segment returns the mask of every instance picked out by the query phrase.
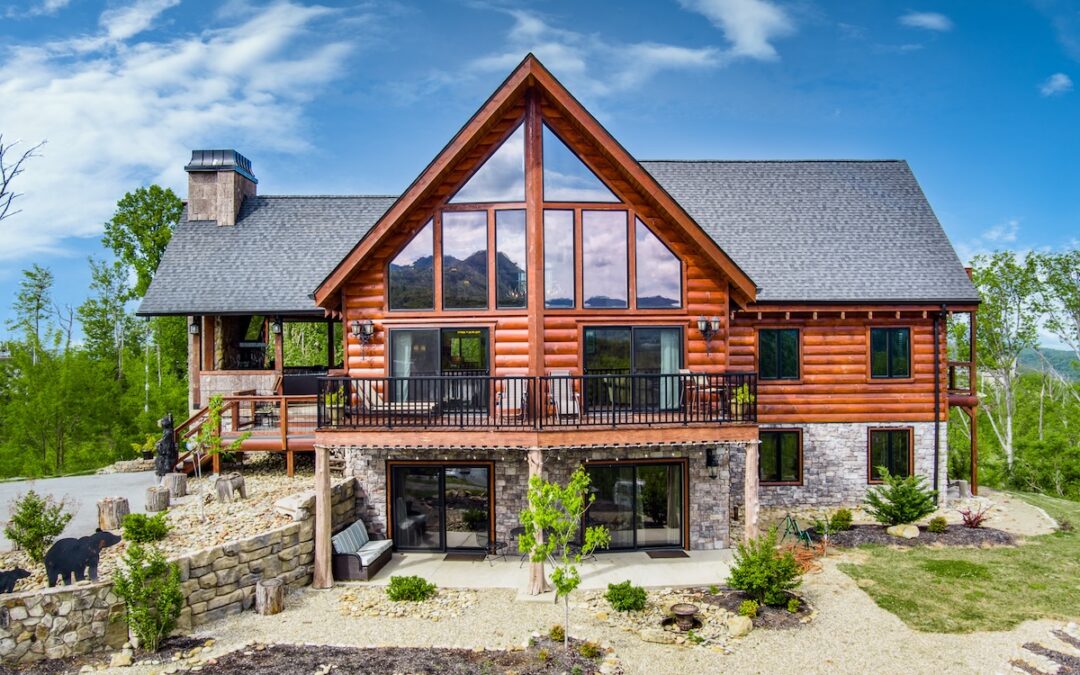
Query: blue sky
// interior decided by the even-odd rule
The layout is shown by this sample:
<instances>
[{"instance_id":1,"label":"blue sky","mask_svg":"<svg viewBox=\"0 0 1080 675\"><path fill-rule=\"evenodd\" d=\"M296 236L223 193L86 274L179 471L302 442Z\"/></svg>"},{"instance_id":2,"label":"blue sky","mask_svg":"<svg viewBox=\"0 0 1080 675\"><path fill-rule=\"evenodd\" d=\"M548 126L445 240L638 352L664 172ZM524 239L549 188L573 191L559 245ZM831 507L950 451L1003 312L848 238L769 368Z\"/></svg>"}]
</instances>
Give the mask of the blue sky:
<instances>
[{"instance_id":1,"label":"blue sky","mask_svg":"<svg viewBox=\"0 0 1080 675\"><path fill-rule=\"evenodd\" d=\"M235 147L253 160L261 193L397 193L410 182L529 50L534 52L638 158L902 158L909 161L961 257L997 248L1058 248L1077 244L1080 222L1080 5L1070 0L903 1L657 0L642 2L385 2L337 3L159 0L0 0L0 131L6 140L49 141L19 180L21 213L0 223L0 318L6 318L22 269L37 261L55 270L58 303L77 305L87 293L87 255L102 256L100 229L125 191L156 181L184 193L184 165L193 147Z\"/></svg>"}]
</instances>

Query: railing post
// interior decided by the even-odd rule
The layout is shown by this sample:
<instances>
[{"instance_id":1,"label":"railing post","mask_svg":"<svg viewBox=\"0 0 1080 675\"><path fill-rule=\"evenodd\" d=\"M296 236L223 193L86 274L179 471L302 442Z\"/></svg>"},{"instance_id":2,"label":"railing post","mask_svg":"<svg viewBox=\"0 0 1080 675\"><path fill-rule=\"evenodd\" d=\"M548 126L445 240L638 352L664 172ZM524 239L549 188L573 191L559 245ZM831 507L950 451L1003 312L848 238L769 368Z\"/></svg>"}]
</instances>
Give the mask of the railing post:
<instances>
[{"instance_id":1,"label":"railing post","mask_svg":"<svg viewBox=\"0 0 1080 675\"><path fill-rule=\"evenodd\" d=\"M280 400L280 429L282 450L286 452L287 470L287 477L294 477L294 459L293 452L289 450L288 439L288 404L287 399L283 396Z\"/></svg>"}]
</instances>

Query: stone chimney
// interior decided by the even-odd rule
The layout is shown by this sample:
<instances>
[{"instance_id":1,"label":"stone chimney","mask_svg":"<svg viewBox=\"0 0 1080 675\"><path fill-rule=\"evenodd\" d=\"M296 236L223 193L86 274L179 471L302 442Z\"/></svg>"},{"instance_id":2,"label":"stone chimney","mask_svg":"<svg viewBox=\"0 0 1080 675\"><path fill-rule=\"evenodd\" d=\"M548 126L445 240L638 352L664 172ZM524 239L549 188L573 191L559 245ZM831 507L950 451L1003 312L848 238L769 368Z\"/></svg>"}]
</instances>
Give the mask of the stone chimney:
<instances>
[{"instance_id":1,"label":"stone chimney","mask_svg":"<svg viewBox=\"0 0 1080 675\"><path fill-rule=\"evenodd\" d=\"M189 176L187 219L195 221L202 220L213 220L220 226L230 226L235 225L242 204L245 198L256 194L257 179L253 176L251 161L233 149L219 150L193 150L190 163L184 167Z\"/></svg>"}]
</instances>

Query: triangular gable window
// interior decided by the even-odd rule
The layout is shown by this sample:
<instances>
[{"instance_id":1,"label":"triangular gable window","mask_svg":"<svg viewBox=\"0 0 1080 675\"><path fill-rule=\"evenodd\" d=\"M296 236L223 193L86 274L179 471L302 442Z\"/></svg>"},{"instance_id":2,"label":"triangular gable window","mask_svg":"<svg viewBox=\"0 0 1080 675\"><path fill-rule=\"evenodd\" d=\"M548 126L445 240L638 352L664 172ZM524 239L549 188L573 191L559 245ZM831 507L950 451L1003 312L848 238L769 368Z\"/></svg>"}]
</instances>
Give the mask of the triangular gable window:
<instances>
[{"instance_id":1,"label":"triangular gable window","mask_svg":"<svg viewBox=\"0 0 1080 675\"><path fill-rule=\"evenodd\" d=\"M451 199L450 203L524 202L525 198L524 137L524 124L521 124L480 167Z\"/></svg>"},{"instance_id":2,"label":"triangular gable window","mask_svg":"<svg viewBox=\"0 0 1080 675\"><path fill-rule=\"evenodd\" d=\"M600 179L545 124L543 128L543 158L544 200L550 202L603 202L616 203L620 201Z\"/></svg>"}]
</instances>

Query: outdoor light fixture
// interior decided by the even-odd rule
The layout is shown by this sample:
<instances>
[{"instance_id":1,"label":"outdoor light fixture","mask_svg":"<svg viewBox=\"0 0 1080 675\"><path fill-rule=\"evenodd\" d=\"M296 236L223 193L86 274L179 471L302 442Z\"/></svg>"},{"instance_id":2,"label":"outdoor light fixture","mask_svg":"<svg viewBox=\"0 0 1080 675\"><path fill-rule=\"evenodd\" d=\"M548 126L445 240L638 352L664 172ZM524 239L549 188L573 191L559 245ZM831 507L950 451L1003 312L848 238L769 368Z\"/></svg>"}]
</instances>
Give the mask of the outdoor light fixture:
<instances>
[{"instance_id":1,"label":"outdoor light fixture","mask_svg":"<svg viewBox=\"0 0 1080 675\"><path fill-rule=\"evenodd\" d=\"M711 342L712 338L719 334L721 328L720 319L717 315L710 318L703 316L699 316L697 320L697 328L702 335L705 341L707 355L711 355Z\"/></svg>"},{"instance_id":2,"label":"outdoor light fixture","mask_svg":"<svg viewBox=\"0 0 1080 675\"><path fill-rule=\"evenodd\" d=\"M189 334L194 335L199 335L200 331L199 319L195 318L191 322L188 327Z\"/></svg>"},{"instance_id":3,"label":"outdoor light fixture","mask_svg":"<svg viewBox=\"0 0 1080 675\"><path fill-rule=\"evenodd\" d=\"M372 320L368 319L360 320L352 320L350 326L352 335L360 342L362 355L366 356L366 347L373 339L375 332L375 326Z\"/></svg>"},{"instance_id":4,"label":"outdoor light fixture","mask_svg":"<svg viewBox=\"0 0 1080 675\"><path fill-rule=\"evenodd\" d=\"M275 335L282 335L283 325L280 316L271 322L270 327L271 332Z\"/></svg>"},{"instance_id":5,"label":"outdoor light fixture","mask_svg":"<svg viewBox=\"0 0 1080 675\"><path fill-rule=\"evenodd\" d=\"M719 476L719 472L720 462L716 447L711 446L706 448L706 466L708 475L710 479L717 479Z\"/></svg>"}]
</instances>

